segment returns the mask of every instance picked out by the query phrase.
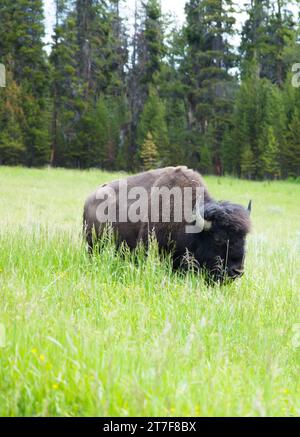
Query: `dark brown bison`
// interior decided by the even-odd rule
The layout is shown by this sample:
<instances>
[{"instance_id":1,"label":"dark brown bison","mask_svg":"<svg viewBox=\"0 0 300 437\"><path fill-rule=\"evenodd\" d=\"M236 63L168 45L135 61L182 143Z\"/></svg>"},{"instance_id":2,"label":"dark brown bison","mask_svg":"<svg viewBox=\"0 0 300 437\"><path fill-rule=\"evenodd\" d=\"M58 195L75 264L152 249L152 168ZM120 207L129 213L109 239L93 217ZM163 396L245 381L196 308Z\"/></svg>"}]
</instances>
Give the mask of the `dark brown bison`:
<instances>
[{"instance_id":1,"label":"dark brown bison","mask_svg":"<svg viewBox=\"0 0 300 437\"><path fill-rule=\"evenodd\" d=\"M210 196L200 174L183 166L163 168L138 174L119 181L114 181L101 186L87 198L84 208L84 230L90 253L93 249L94 239L100 237L106 225L110 223L115 233L118 243L126 242L130 249L135 249L140 241L147 246L150 234L154 233L161 250L172 254L173 264L177 268L186 264L186 259L192 259L195 266L208 272L213 279L221 281L226 278L235 278L243 275L246 236L250 229L250 217L251 201L247 209L242 206L225 201L217 202Z\"/></svg>"}]
</instances>

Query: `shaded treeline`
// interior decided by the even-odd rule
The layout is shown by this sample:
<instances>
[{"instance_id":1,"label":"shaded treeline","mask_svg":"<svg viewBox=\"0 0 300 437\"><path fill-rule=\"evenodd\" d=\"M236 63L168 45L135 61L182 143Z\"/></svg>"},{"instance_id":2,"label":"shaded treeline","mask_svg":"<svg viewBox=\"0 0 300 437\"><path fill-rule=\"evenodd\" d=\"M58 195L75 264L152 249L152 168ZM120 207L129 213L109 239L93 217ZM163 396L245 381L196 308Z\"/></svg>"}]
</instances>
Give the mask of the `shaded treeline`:
<instances>
[{"instance_id":1,"label":"shaded treeline","mask_svg":"<svg viewBox=\"0 0 300 437\"><path fill-rule=\"evenodd\" d=\"M239 9L232 0L188 0L185 8L186 22L181 28L171 18L162 15L160 3L156 0L138 1L130 25L121 17L120 8L127 5L119 0L57 0L52 49L48 55L43 45L44 25L43 0L0 0L0 62L6 66L7 76L6 88L0 88L0 164L49 165L81 168L96 167L108 169L136 171L140 169L166 165L186 164L205 173L230 174L253 179L300 176L300 86L300 79L292 66L300 60L299 23L294 2L283 0L253 0L245 6L247 17L238 36L236 19Z\"/></svg>"}]
</instances>

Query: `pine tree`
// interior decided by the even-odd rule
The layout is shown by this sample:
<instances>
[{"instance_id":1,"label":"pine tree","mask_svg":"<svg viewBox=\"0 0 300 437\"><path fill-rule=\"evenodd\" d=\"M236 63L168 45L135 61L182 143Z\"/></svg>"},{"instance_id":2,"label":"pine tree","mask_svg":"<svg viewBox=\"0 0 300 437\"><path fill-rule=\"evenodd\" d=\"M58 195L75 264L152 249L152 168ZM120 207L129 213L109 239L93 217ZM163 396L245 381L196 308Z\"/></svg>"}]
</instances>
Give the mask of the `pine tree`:
<instances>
[{"instance_id":1,"label":"pine tree","mask_svg":"<svg viewBox=\"0 0 300 437\"><path fill-rule=\"evenodd\" d=\"M261 140L260 149L263 150L261 157L262 163L262 172L265 178L272 179L278 179L280 176L279 153L279 146L272 127L267 125L265 129L265 134L261 137L260 142Z\"/></svg>"},{"instance_id":2,"label":"pine tree","mask_svg":"<svg viewBox=\"0 0 300 437\"><path fill-rule=\"evenodd\" d=\"M126 108L125 85L125 65L127 57L126 39L121 19L119 15L119 1L101 2L94 0L77 0L72 8L67 8L65 3L57 2L58 13L55 31L55 40L50 59L54 70L52 89L54 98L53 143L53 163L60 165L77 166L81 167L92 166L106 166L110 169L114 167L118 151L119 143L116 139L115 129L120 132L127 121L128 113ZM110 129L111 137L107 137L107 143L103 144L102 138L96 138L101 129L94 125L102 122L104 115L104 129L107 117L111 117L110 126L118 121L118 128ZM101 109L104 103L104 98L110 100L110 114L106 117ZM95 118L100 110L99 121ZM119 116L122 110L123 116Z\"/></svg>"},{"instance_id":3,"label":"pine tree","mask_svg":"<svg viewBox=\"0 0 300 437\"><path fill-rule=\"evenodd\" d=\"M157 92L153 87L149 92L149 96L144 106L143 112L142 112L138 126L138 140L139 148L141 148L145 141L147 137L148 132L151 132L153 139L158 151L159 159L162 160L162 166L164 162L164 158L167 156L168 142L168 131L166 123L165 114L165 105L159 97Z\"/></svg>"},{"instance_id":4,"label":"pine tree","mask_svg":"<svg viewBox=\"0 0 300 437\"><path fill-rule=\"evenodd\" d=\"M200 149L200 160L199 158L200 163L199 163L198 167L201 172L205 174L210 173L212 173L214 169L213 168L211 150L213 149L208 145L210 144L204 143Z\"/></svg>"},{"instance_id":5,"label":"pine tree","mask_svg":"<svg viewBox=\"0 0 300 437\"><path fill-rule=\"evenodd\" d=\"M287 47L292 44L295 39L295 24L292 12L288 9L290 1L282 0L278 0L271 2L268 0L254 0L247 6L248 18L243 25L242 34L242 39L240 49L243 59L242 70L247 67L247 63L255 61L257 68L257 75L261 78L267 78L273 83L280 85L284 84L289 67L285 60L285 52Z\"/></svg>"},{"instance_id":6,"label":"pine tree","mask_svg":"<svg viewBox=\"0 0 300 437\"><path fill-rule=\"evenodd\" d=\"M165 160L165 165L179 165L183 163L191 164L189 153L190 146L189 139L189 135L187 119L186 90L183 81L183 73L180 68L183 57L184 59L185 41L182 29L174 28L172 26L166 39L166 51L165 62L162 66L160 75L159 92L165 104L166 112L166 120L168 131L169 144L166 151Z\"/></svg>"},{"instance_id":7,"label":"pine tree","mask_svg":"<svg viewBox=\"0 0 300 437\"><path fill-rule=\"evenodd\" d=\"M245 145L248 147L255 158L255 169L253 177L257 177L258 173L259 159L258 140L260 133L260 95L262 92L263 83L257 80L256 73L256 63L250 68L247 76L243 81L237 94L232 120L233 126L229 137L229 131L226 131L226 136L224 139L223 148L227 145L230 149L230 154L224 159L225 169L231 173L239 175L245 175L244 169L240 168L243 161L248 161L249 150L242 159L242 154L245 153ZM251 165L251 172L253 170Z\"/></svg>"},{"instance_id":8,"label":"pine tree","mask_svg":"<svg viewBox=\"0 0 300 437\"><path fill-rule=\"evenodd\" d=\"M265 178L265 173L263 155L265 151L265 147L269 141L266 137L268 129L271 128L276 140L277 145L283 150L285 142L286 118L282 96L282 93L278 87L266 79L258 79L256 73L256 63L253 63L242 83L237 96L233 119L232 141L235 146L235 158L232 154L234 170L237 174L243 173L241 168L242 158L245 144L250 147L255 163L254 178Z\"/></svg>"},{"instance_id":9,"label":"pine tree","mask_svg":"<svg viewBox=\"0 0 300 437\"><path fill-rule=\"evenodd\" d=\"M74 9L68 9L66 2L56 1L56 24L54 30L54 42L50 56L50 60L52 68L51 73L52 80L51 87L51 92L53 100L52 139L51 165L78 166L78 159L74 155L74 143L77 135L77 123L85 106L82 97L82 92L77 71L77 54L78 50L76 20L76 15Z\"/></svg>"},{"instance_id":10,"label":"pine tree","mask_svg":"<svg viewBox=\"0 0 300 437\"><path fill-rule=\"evenodd\" d=\"M233 126L228 126L225 131L223 137L221 148L221 156L223 165L223 169L224 173L227 173L233 175L237 174L239 156L236 155L240 152L239 151L233 137Z\"/></svg>"},{"instance_id":11,"label":"pine tree","mask_svg":"<svg viewBox=\"0 0 300 437\"><path fill-rule=\"evenodd\" d=\"M141 80L148 84L155 83L158 77L162 64L162 59L165 53L165 49L163 39L163 27L161 7L159 0L149 0L144 5L145 13L143 39L145 43L144 50L141 54L142 60L145 60L144 73Z\"/></svg>"},{"instance_id":12,"label":"pine tree","mask_svg":"<svg viewBox=\"0 0 300 437\"><path fill-rule=\"evenodd\" d=\"M12 73L8 70L6 80L7 85L4 94L4 90L0 89L0 124L1 128L0 135L0 164L15 164L13 165L19 164L23 160L25 149L22 132L22 126L24 122L24 116L21 103L21 93L20 88L12 78Z\"/></svg>"},{"instance_id":13,"label":"pine tree","mask_svg":"<svg viewBox=\"0 0 300 437\"><path fill-rule=\"evenodd\" d=\"M270 18L268 29L269 38L268 41L268 53L265 62L269 62L269 69L272 82L282 86L290 70L290 66L285 56L286 49L294 44L296 35L295 30L295 21L292 12L289 10L290 2L286 0L276 0Z\"/></svg>"},{"instance_id":14,"label":"pine tree","mask_svg":"<svg viewBox=\"0 0 300 437\"><path fill-rule=\"evenodd\" d=\"M240 167L241 167L241 176L248 179L252 179L255 174L255 167L256 169L254 155L251 149L250 145L246 145L243 151L242 151Z\"/></svg>"},{"instance_id":15,"label":"pine tree","mask_svg":"<svg viewBox=\"0 0 300 437\"><path fill-rule=\"evenodd\" d=\"M62 110L63 112L62 98L66 91L63 81L65 74L64 68L70 65L70 51L66 50L62 42L62 38L64 38L65 34L63 26L63 19L65 18L66 10L66 0L55 0L55 21L53 37L53 43L49 60L50 60L51 76L51 85L50 89L52 100L52 112L51 135L51 144L50 165L52 166L61 161L61 157L59 157L59 148L61 148L61 138L59 138L59 133L61 132L62 126L59 130L59 123L62 119Z\"/></svg>"},{"instance_id":16,"label":"pine tree","mask_svg":"<svg viewBox=\"0 0 300 437\"><path fill-rule=\"evenodd\" d=\"M136 155L138 149L143 143L148 130L144 131L142 139L138 127L141 115L152 88L158 91L160 82L159 78L163 63L163 57L165 53L164 36L164 24L159 0L147 0L139 9L136 2L135 13L134 33L132 43L132 48L131 67L129 73L129 96L131 115L130 138L130 144L129 155ZM136 162L132 159L130 168L133 169Z\"/></svg>"},{"instance_id":17,"label":"pine tree","mask_svg":"<svg viewBox=\"0 0 300 437\"><path fill-rule=\"evenodd\" d=\"M248 17L243 26L241 34L241 41L240 50L243 59L242 68L242 73L246 67L246 75L248 75L249 62L253 68L254 64L256 68L256 76L261 77L261 72L265 70L264 65L264 57L265 53L264 51L267 45L267 28L269 16L269 7L268 9L269 0L253 0L247 5L246 9Z\"/></svg>"},{"instance_id":18,"label":"pine tree","mask_svg":"<svg viewBox=\"0 0 300 437\"><path fill-rule=\"evenodd\" d=\"M143 170L147 171L148 170L155 168L157 163L157 157L158 155L156 146L154 142L153 141L153 137L151 133L152 132L148 132L145 140L141 147L140 154Z\"/></svg>"},{"instance_id":19,"label":"pine tree","mask_svg":"<svg viewBox=\"0 0 300 437\"><path fill-rule=\"evenodd\" d=\"M300 116L300 112L296 109L293 115L290 123L288 127L286 142L286 146L283 152L284 168L285 176L300 177Z\"/></svg>"},{"instance_id":20,"label":"pine tree","mask_svg":"<svg viewBox=\"0 0 300 437\"><path fill-rule=\"evenodd\" d=\"M71 167L97 167L112 170L137 170L143 162L144 167L186 164L205 173L221 174L225 172L252 179L299 176L299 135L300 89L293 87L291 65L299 61L300 49L299 38L300 28L291 12L291 3L287 0L252 0L246 7L248 16L241 33L240 59L231 44L234 35L235 17L233 0L188 0L185 8L187 17L186 24L180 28L162 14L159 0L136 1L134 32L131 47L127 47L127 32L120 14L120 0L54 0L56 7L56 17L51 54L48 59L43 44L43 0L2 0L0 8L0 63L5 64L8 72L7 87L0 90L0 163L7 164L43 165L47 163ZM128 63L128 52L132 56Z\"/></svg>"},{"instance_id":21,"label":"pine tree","mask_svg":"<svg viewBox=\"0 0 300 437\"><path fill-rule=\"evenodd\" d=\"M188 116L190 129L198 133L198 139L197 143L201 142L201 136L205 135L210 126L210 132L214 131L214 140L211 152L214 165L215 173L219 174L222 172L221 153L222 138L228 122L228 115L232 112L233 92L235 87L234 78L229 74L229 70L235 65L236 58L234 54L228 37L234 34L233 26L235 22L233 4L232 0L190 0L186 5L187 23L186 30L187 46L184 66L189 107Z\"/></svg>"},{"instance_id":22,"label":"pine tree","mask_svg":"<svg viewBox=\"0 0 300 437\"><path fill-rule=\"evenodd\" d=\"M43 47L44 26L43 5L43 0L18 0L14 2L3 0L1 4L0 25L0 60L5 64L12 60L10 67L12 78L20 88L22 102L21 106L24 114L24 122L22 128L22 136L26 150L24 163L28 165L42 165L48 162L50 153L48 131L48 85L49 81L47 60Z\"/></svg>"},{"instance_id":23,"label":"pine tree","mask_svg":"<svg viewBox=\"0 0 300 437\"><path fill-rule=\"evenodd\" d=\"M294 87L292 81L292 75L289 75L284 85L282 95L283 107L286 117L285 132L285 137L280 145L281 165L281 171L282 177L287 177L291 176L294 177L299 176L300 172L299 165L299 126L300 102L300 88Z\"/></svg>"},{"instance_id":24,"label":"pine tree","mask_svg":"<svg viewBox=\"0 0 300 437\"><path fill-rule=\"evenodd\" d=\"M188 135L186 113L186 108L183 99L178 98L178 96L173 94L173 96L168 95L165 99L166 102L165 107L165 118L167 126L167 130L168 144L165 148L163 155L164 155L164 161L165 165L178 165L188 162Z\"/></svg>"}]
</instances>

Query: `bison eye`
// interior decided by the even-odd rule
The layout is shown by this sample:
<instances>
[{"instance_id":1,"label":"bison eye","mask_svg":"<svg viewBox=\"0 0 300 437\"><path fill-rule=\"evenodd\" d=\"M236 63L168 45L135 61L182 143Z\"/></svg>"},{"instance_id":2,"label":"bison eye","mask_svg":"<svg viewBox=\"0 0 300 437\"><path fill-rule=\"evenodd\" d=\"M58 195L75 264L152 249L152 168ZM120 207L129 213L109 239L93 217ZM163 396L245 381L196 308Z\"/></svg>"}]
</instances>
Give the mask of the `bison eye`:
<instances>
[{"instance_id":1,"label":"bison eye","mask_svg":"<svg viewBox=\"0 0 300 437\"><path fill-rule=\"evenodd\" d=\"M223 243L223 239L221 237L215 236L214 239L215 244L220 245L224 244Z\"/></svg>"}]
</instances>

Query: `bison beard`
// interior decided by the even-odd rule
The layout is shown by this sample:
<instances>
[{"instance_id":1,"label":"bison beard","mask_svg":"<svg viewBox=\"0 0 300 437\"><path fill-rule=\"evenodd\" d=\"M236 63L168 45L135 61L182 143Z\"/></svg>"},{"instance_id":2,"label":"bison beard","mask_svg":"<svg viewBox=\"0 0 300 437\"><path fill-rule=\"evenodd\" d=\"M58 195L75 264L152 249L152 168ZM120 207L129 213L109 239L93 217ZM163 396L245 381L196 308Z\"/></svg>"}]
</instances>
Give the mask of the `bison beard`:
<instances>
[{"instance_id":1,"label":"bison beard","mask_svg":"<svg viewBox=\"0 0 300 437\"><path fill-rule=\"evenodd\" d=\"M174 221L174 204L171 202L171 219L169 223L163 222L160 211L158 221L151 223L151 206L149 201L148 219L134 223L129 221L123 222L118 220L118 213L122 206L119 201L119 181L114 181L101 187L89 196L85 202L83 219L84 223L84 231L90 252L91 254L96 239L100 238L107 224L97 218L97 209L101 201L99 197L99 190L112 189L116 194L115 205L117 214L116 221L112 221L111 225L119 243L125 242L131 250L135 249L139 242L148 245L150 231L154 233L160 250L172 254L174 268L187 268L187 258L193 259L193 265L199 269L208 272L210 279L221 281L227 278L234 279L243 275L244 265L246 236L250 229L250 219L251 201L247 209L242 206L228 202L217 202L211 198L200 174L186 167L168 167L129 176L126 180L128 190L137 187L142 187L147 191L148 197L151 201L151 191L153 187L166 187L170 190L175 187L179 187L182 191L187 187L192 188L192 208L197 210L197 188L201 188L203 192L204 211L201 213L196 211L195 222L200 221L204 224L202 231L197 233L186 233L187 223L184 218L179 222ZM131 207L129 201L127 208Z\"/></svg>"}]
</instances>

